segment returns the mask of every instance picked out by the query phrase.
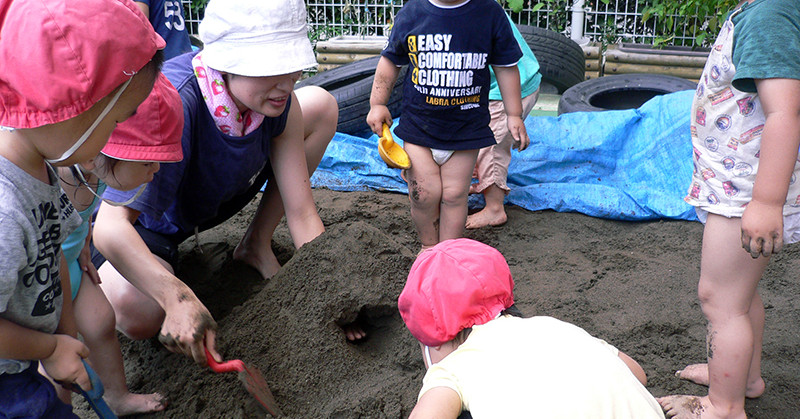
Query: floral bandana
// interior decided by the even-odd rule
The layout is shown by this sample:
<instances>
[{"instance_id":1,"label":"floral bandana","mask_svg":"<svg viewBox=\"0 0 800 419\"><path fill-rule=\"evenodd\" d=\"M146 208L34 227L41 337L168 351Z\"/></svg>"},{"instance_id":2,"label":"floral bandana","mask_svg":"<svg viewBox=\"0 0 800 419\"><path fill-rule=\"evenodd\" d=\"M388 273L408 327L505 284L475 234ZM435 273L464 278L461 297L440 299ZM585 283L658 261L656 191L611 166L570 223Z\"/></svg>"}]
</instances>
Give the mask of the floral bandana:
<instances>
[{"instance_id":1,"label":"floral bandana","mask_svg":"<svg viewBox=\"0 0 800 419\"><path fill-rule=\"evenodd\" d=\"M230 136L239 137L249 134L259 127L263 121L264 115L251 111L246 111L243 116L239 111L237 106L225 87L225 82L220 72L207 66L203 63L201 51L192 60L192 65L204 100L219 130Z\"/></svg>"}]
</instances>

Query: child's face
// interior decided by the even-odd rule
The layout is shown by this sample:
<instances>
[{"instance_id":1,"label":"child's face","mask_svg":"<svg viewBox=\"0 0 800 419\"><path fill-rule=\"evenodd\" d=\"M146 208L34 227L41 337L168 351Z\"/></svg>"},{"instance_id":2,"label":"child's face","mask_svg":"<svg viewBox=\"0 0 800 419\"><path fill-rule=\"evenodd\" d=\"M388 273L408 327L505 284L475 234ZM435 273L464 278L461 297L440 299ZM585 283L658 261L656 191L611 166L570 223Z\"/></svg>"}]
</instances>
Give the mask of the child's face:
<instances>
[{"instance_id":1,"label":"child's face","mask_svg":"<svg viewBox=\"0 0 800 419\"><path fill-rule=\"evenodd\" d=\"M160 164L156 162L122 161L118 159L113 165L103 164L103 166L91 164L84 165L84 168L93 172L96 176L110 187L119 190L131 190L145 183L152 181L154 175L160 168Z\"/></svg>"},{"instance_id":2,"label":"child's face","mask_svg":"<svg viewBox=\"0 0 800 419\"><path fill-rule=\"evenodd\" d=\"M67 166L78 163L86 163L98 156L117 124L126 120L134 114L138 106L142 103L152 90L154 78L150 72L136 73L131 82L107 114L100 121L83 144L68 158L55 164L57 166ZM63 124L59 132L70 132L68 145L61 144L62 149L56 151L57 155L47 156L47 158L57 158L78 140L92 125L109 102L116 91L114 91L87 111L79 116L55 125Z\"/></svg>"},{"instance_id":3,"label":"child's face","mask_svg":"<svg viewBox=\"0 0 800 419\"><path fill-rule=\"evenodd\" d=\"M248 109L269 117L277 117L283 113L288 99L292 92L295 84L300 79L301 71L277 76L252 77L229 74L227 78L227 86L232 97L241 111Z\"/></svg>"}]
</instances>

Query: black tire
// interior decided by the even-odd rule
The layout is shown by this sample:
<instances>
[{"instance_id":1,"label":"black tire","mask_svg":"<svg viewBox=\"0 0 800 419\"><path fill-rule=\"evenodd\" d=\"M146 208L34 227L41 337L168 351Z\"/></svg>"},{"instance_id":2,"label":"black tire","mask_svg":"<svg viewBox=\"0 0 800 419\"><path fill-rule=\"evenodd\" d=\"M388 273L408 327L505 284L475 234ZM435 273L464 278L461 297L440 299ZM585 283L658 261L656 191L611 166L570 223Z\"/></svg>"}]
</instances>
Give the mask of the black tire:
<instances>
[{"instance_id":1,"label":"black tire","mask_svg":"<svg viewBox=\"0 0 800 419\"><path fill-rule=\"evenodd\" d=\"M296 88L307 86L319 86L330 92L338 102L339 108L339 117L337 127L337 131L349 134L360 134L371 131L365 120L370 108L369 99L379 56L377 56L346 64L327 71L322 72L301 81L297 84ZM387 105L394 119L399 116L401 112L402 92L406 69L404 66L400 72Z\"/></svg>"},{"instance_id":2,"label":"black tire","mask_svg":"<svg viewBox=\"0 0 800 419\"><path fill-rule=\"evenodd\" d=\"M557 32L527 25L516 25L521 34L539 62L543 82L556 87L559 94L571 87L585 80L585 56L582 49L576 42Z\"/></svg>"},{"instance_id":3,"label":"black tire","mask_svg":"<svg viewBox=\"0 0 800 419\"><path fill-rule=\"evenodd\" d=\"M685 90L696 90L696 84L690 80L672 76L656 74L622 74L602 77L585 81L574 86L563 93L558 103L558 114L573 112L587 112L611 110L636 109L653 97L664 94Z\"/></svg>"}]
</instances>

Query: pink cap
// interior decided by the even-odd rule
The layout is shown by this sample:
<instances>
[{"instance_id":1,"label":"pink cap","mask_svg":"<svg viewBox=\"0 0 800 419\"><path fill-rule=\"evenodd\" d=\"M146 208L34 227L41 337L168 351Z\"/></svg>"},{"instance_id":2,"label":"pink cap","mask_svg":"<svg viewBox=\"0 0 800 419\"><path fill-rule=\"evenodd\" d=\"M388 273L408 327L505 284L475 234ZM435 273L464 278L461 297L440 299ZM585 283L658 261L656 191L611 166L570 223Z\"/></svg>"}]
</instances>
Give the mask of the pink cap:
<instances>
[{"instance_id":1,"label":"pink cap","mask_svg":"<svg viewBox=\"0 0 800 419\"><path fill-rule=\"evenodd\" d=\"M398 301L398 307L405 324L417 340L428 346L438 346L453 339L461 330L477 325L485 324L514 303L513 296L514 283L507 262L500 252L489 246L473 240L463 238L444 241L421 253L412 266L406 283Z\"/></svg>"},{"instance_id":2,"label":"pink cap","mask_svg":"<svg viewBox=\"0 0 800 419\"><path fill-rule=\"evenodd\" d=\"M150 23L134 3L129 0L0 0L0 125L15 128L33 128L70 119L87 110L118 87L151 60L156 51L165 47L164 40L154 32Z\"/></svg>"},{"instance_id":3,"label":"pink cap","mask_svg":"<svg viewBox=\"0 0 800 419\"><path fill-rule=\"evenodd\" d=\"M181 140L182 136L184 117L181 98L175 88L163 74L160 73L150 94L138 108L136 114L116 127L107 143L101 152L107 156L121 160L134 161L180 162L183 157Z\"/></svg>"}]
</instances>

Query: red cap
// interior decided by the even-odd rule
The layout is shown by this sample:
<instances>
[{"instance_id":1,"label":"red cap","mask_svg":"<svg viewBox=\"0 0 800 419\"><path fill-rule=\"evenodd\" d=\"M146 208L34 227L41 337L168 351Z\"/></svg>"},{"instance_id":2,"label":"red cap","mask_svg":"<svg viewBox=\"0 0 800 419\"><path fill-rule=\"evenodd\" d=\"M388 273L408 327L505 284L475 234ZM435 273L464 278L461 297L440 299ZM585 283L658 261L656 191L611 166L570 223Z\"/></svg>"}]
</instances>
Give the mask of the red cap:
<instances>
[{"instance_id":1,"label":"red cap","mask_svg":"<svg viewBox=\"0 0 800 419\"><path fill-rule=\"evenodd\" d=\"M453 339L461 330L477 325L485 324L514 303L513 296L514 283L507 262L500 252L489 246L473 240L463 238L444 241L420 254L411 268L407 281L398 301L398 307L405 324L417 340L428 346L438 346Z\"/></svg>"},{"instance_id":2,"label":"red cap","mask_svg":"<svg viewBox=\"0 0 800 419\"><path fill-rule=\"evenodd\" d=\"M104 155L121 160L136 161L177 162L183 159L181 140L184 120L182 102L178 92L163 74L160 72L151 93L137 109L136 114L117 126L112 133L108 142L101 151Z\"/></svg>"},{"instance_id":3,"label":"red cap","mask_svg":"<svg viewBox=\"0 0 800 419\"><path fill-rule=\"evenodd\" d=\"M157 50L165 46L164 40L154 32L152 26L136 5L129 0L0 0L0 125L15 128L33 128L70 119L87 110L118 87L151 60Z\"/></svg>"}]
</instances>

